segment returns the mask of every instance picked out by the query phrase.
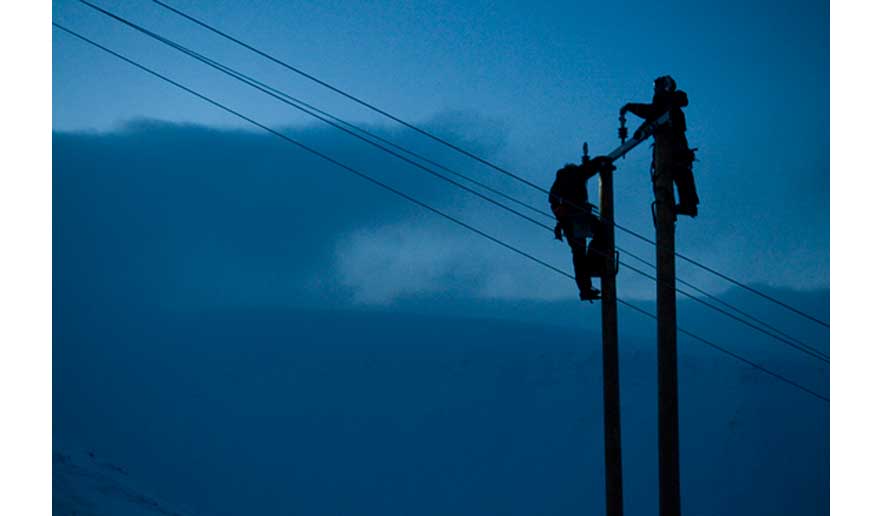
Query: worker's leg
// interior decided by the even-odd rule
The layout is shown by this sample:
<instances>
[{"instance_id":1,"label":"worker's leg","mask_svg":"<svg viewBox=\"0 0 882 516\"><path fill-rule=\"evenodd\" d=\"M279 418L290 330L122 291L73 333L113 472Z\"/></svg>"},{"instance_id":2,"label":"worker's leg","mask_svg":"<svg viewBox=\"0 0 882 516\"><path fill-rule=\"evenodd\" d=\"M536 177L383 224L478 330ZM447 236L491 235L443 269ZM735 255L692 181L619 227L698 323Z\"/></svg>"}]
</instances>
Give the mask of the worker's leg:
<instances>
[{"instance_id":1,"label":"worker's leg","mask_svg":"<svg viewBox=\"0 0 882 516\"><path fill-rule=\"evenodd\" d=\"M603 275L608 254L612 252L609 248L609 231L605 224L596 217L592 215L591 223L593 230L593 237L587 248L587 261L590 276L599 277Z\"/></svg>"},{"instance_id":2,"label":"worker's leg","mask_svg":"<svg viewBox=\"0 0 882 516\"><path fill-rule=\"evenodd\" d=\"M692 168L692 164L694 160L694 153L690 150L686 140L675 140L668 142L669 146L662 154L664 165L668 168L676 188L679 201L675 207L675 213L695 217L697 213L698 198Z\"/></svg>"},{"instance_id":3,"label":"worker's leg","mask_svg":"<svg viewBox=\"0 0 882 516\"><path fill-rule=\"evenodd\" d=\"M679 212L686 214L691 214L689 212L697 213L697 206L699 203L691 163L687 166L684 164L675 170L674 181L676 186L679 199Z\"/></svg>"},{"instance_id":4,"label":"worker's leg","mask_svg":"<svg viewBox=\"0 0 882 516\"><path fill-rule=\"evenodd\" d=\"M695 217L697 213L698 199L691 167L692 157L687 144L669 136L656 137L653 155L653 164L654 168L653 181L656 198L663 197L674 203L673 191L659 192L663 189L667 190L676 187L680 202L673 207L675 213ZM665 177L670 182L665 182Z\"/></svg>"},{"instance_id":5,"label":"worker's leg","mask_svg":"<svg viewBox=\"0 0 882 516\"><path fill-rule=\"evenodd\" d=\"M575 276L577 285L581 293L589 293L592 289L592 285L587 254L586 238L574 238L570 235L567 235L567 241L571 249Z\"/></svg>"}]
</instances>

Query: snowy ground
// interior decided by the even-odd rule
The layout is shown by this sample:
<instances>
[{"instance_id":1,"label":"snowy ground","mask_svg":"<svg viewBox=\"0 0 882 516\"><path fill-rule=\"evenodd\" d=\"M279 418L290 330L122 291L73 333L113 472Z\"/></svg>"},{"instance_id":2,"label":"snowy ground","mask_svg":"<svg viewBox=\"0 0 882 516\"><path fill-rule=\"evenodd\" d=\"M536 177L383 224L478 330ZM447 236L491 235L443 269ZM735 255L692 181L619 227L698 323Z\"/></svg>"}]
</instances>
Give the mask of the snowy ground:
<instances>
[{"instance_id":1,"label":"snowy ground","mask_svg":"<svg viewBox=\"0 0 882 516\"><path fill-rule=\"evenodd\" d=\"M213 515L266 514L422 514L582 514L603 512L602 388L598 339L586 331L499 320L351 312L223 311L180 314L113 314L98 310L69 318L60 310L56 326L54 383L55 503L58 514L190 514ZM683 340L681 358L681 438L683 503L685 514L829 514L829 406L739 363ZM653 341L629 336L627 323L622 340L622 405L626 511L633 514L656 512L655 358ZM822 368L792 359L788 353L751 354L765 364L823 388L827 380Z\"/></svg>"},{"instance_id":2,"label":"snowy ground","mask_svg":"<svg viewBox=\"0 0 882 516\"><path fill-rule=\"evenodd\" d=\"M173 510L166 504L147 494L149 490L133 482L124 467L102 460L92 452L84 451L56 451L53 455L53 514L60 516L115 515L148 516L162 515L173 516L183 516L183 513Z\"/></svg>"}]
</instances>

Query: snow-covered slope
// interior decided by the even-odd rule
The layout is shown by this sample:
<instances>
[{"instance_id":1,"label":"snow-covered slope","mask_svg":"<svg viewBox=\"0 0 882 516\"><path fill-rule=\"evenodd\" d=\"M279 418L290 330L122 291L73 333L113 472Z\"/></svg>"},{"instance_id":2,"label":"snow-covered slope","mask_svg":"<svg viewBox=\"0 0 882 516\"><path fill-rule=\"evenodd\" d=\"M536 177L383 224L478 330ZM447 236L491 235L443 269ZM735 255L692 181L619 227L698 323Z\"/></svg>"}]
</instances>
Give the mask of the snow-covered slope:
<instances>
[{"instance_id":1,"label":"snow-covered slope","mask_svg":"<svg viewBox=\"0 0 882 516\"><path fill-rule=\"evenodd\" d=\"M69 451L55 451L53 455L53 514L60 516L112 516L116 515L137 516L185 516L149 494L149 490L137 485L129 476L125 468L100 459L91 451L73 450Z\"/></svg>"},{"instance_id":2,"label":"snow-covered slope","mask_svg":"<svg viewBox=\"0 0 882 516\"><path fill-rule=\"evenodd\" d=\"M578 514L603 512L602 396L599 341L591 332L489 319L417 316L400 313L312 312L245 310L187 313L113 312L112 307L91 306L78 311L56 309L54 393L54 435L57 458L74 449L91 450L101 460L79 460L101 473L88 483L56 482L59 503L87 500L95 513L125 515L168 506L187 514L237 515L244 514L421 514ZM829 405L714 352L684 342L681 355L681 439L684 512L690 514L828 514ZM622 407L626 510L630 513L656 513L655 354L651 339L622 337ZM752 352L752 358L823 387L826 381L816 368L777 354ZM71 479L76 469L61 462L61 478ZM114 496L90 498L89 492L112 492ZM121 502L139 502L127 513Z\"/></svg>"}]
</instances>

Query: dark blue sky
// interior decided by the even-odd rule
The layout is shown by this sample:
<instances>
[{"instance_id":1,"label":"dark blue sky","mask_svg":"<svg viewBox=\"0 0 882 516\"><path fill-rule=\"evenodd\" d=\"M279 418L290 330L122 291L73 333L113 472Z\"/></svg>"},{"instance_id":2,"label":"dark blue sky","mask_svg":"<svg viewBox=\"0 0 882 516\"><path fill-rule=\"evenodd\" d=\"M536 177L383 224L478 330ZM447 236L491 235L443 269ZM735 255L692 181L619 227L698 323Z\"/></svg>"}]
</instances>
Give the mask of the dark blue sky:
<instances>
[{"instance_id":1,"label":"dark blue sky","mask_svg":"<svg viewBox=\"0 0 882 516\"><path fill-rule=\"evenodd\" d=\"M829 287L829 7L827 2L685 2L672 6L649 2L376 2L176 2L172 4L407 120L444 129L507 168L541 184L549 183L556 167L578 159L581 142L587 140L596 154L614 148L617 110L626 101L649 101L653 77L670 73L691 97L687 113L690 143L700 148L696 174L702 204L700 217L677 226L681 251L748 281L801 289ZM55 131L118 130L135 117L229 128L243 127L239 121L55 30L53 34L53 124ZM56 1L52 18L272 125L302 132L310 122L297 112L199 65L72 1ZM499 262L511 275L487 286L519 296L517 286L540 284L543 273L462 238L454 231L432 230L403 237L398 228L412 219L400 218L362 227L352 241L369 243L358 249L361 261L383 269L392 254L411 256L398 266L422 278L445 275L458 267L445 263L458 247L468 249L468 261ZM345 118L370 124L403 137L377 116L180 19L150 2L118 2L104 6ZM651 235L648 145L619 163L617 190L619 223ZM538 253L566 261L565 249L514 229L486 207L452 194L437 196L441 205L485 227L508 229L516 243L541 249ZM543 206L543 197L439 150L429 151L442 160ZM724 287L683 267L680 274L717 290ZM651 250L622 236L619 243L651 259ZM622 295L651 296L651 284L636 284ZM322 136L330 153L347 148L330 134Z\"/></svg>"},{"instance_id":2,"label":"dark blue sky","mask_svg":"<svg viewBox=\"0 0 882 516\"><path fill-rule=\"evenodd\" d=\"M599 306L577 302L574 283L356 178L59 31L53 29L52 252L54 442L57 452L79 447L124 468L159 497L199 513L346 513L364 506L391 515L429 504L440 515L466 506L483 513L598 512L602 504ZM579 160L583 140L599 155L615 147L618 108L627 101L649 102L654 77L671 73L691 99L686 112L691 146L700 147L696 173L702 212L677 224L679 251L829 321L830 249L830 44L828 2L581 2L167 1L402 118L416 123L545 187L562 164ZM681 348L683 494L686 513L827 514L829 405L684 336ZM53 2L53 19L561 268L571 268L569 248L538 229L200 65L71 0ZM434 144L170 14L149 1L94 1L277 87L546 210L546 196ZM620 312L626 511L651 513L655 506L655 322L624 307ZM678 325L828 396L829 367L681 297ZM677 274L806 342L829 351L829 333L679 261ZM616 164L617 223L651 237L648 143ZM618 297L652 312L655 283L622 268ZM619 232L617 245L652 262L654 248Z\"/></svg>"}]
</instances>

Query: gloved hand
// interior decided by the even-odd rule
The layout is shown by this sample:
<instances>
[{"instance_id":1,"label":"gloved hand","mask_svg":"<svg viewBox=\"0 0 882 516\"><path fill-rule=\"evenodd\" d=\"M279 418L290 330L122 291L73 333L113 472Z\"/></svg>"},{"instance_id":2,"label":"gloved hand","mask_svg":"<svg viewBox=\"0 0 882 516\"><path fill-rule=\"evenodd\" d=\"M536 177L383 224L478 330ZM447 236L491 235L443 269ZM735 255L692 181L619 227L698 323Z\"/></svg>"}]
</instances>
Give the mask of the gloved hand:
<instances>
[{"instance_id":1,"label":"gloved hand","mask_svg":"<svg viewBox=\"0 0 882 516\"><path fill-rule=\"evenodd\" d=\"M637 140L641 140L649 137L648 131L648 127L651 125L651 121L646 121L635 131L633 137Z\"/></svg>"}]
</instances>

